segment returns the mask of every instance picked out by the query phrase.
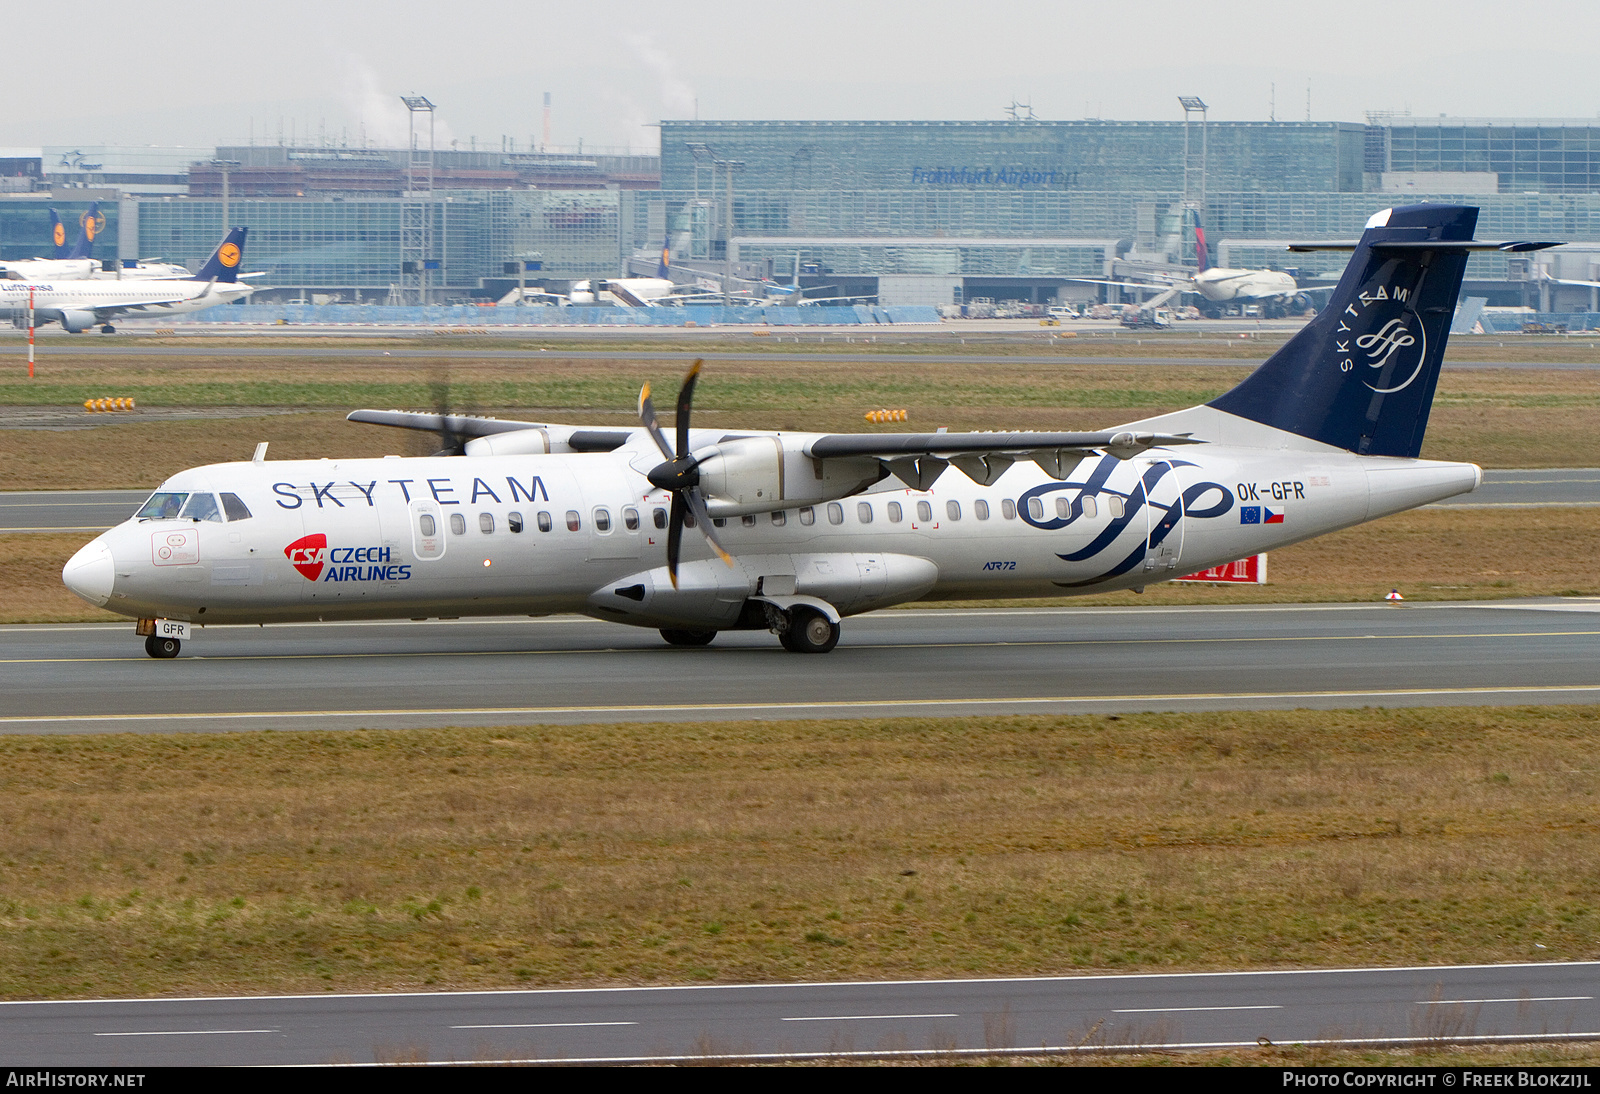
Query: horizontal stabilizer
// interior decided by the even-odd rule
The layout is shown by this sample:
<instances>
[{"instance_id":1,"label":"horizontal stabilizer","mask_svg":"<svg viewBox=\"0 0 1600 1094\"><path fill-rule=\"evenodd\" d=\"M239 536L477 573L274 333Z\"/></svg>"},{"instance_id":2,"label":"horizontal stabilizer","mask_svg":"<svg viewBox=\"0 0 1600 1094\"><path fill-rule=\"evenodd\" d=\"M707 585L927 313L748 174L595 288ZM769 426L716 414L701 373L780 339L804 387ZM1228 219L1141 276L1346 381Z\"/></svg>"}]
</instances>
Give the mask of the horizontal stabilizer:
<instances>
[{"instance_id":1,"label":"horizontal stabilizer","mask_svg":"<svg viewBox=\"0 0 1600 1094\"><path fill-rule=\"evenodd\" d=\"M1561 245L1561 242L1526 241L1415 240L1376 241L1371 246L1374 251L1442 251L1457 252L1496 251L1518 253L1545 249ZM1288 251L1298 253L1321 251L1355 251L1361 241L1331 241L1294 243L1287 246Z\"/></svg>"}]
</instances>

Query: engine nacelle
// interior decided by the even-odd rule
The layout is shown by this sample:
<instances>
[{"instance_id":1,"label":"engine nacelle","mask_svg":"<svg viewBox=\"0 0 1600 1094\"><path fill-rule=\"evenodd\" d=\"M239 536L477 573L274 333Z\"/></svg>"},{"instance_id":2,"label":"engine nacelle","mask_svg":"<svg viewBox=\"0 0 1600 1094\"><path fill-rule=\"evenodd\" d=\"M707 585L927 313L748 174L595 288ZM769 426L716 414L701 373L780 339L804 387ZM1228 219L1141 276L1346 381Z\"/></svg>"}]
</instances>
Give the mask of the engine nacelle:
<instances>
[{"instance_id":1,"label":"engine nacelle","mask_svg":"<svg viewBox=\"0 0 1600 1094\"><path fill-rule=\"evenodd\" d=\"M712 517L730 517L815 504L850 496L881 480L888 473L876 458L816 460L804 453L809 437L777 435L733 438L694 453L698 464L700 488Z\"/></svg>"},{"instance_id":2,"label":"engine nacelle","mask_svg":"<svg viewBox=\"0 0 1600 1094\"><path fill-rule=\"evenodd\" d=\"M69 333L80 333L98 324L98 320L93 311L81 309L59 309L46 312L42 311L35 313L42 319L55 319Z\"/></svg>"}]
</instances>

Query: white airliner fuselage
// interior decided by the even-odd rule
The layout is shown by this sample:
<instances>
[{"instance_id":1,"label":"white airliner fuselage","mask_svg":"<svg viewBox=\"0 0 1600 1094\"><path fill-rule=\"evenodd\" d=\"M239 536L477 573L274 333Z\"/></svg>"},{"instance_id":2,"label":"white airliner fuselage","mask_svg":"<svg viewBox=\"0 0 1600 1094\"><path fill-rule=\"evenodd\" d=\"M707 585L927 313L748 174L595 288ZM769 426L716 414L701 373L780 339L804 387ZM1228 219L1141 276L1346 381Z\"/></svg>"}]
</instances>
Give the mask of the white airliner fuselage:
<instances>
[{"instance_id":1,"label":"white airliner fuselage","mask_svg":"<svg viewBox=\"0 0 1600 1094\"><path fill-rule=\"evenodd\" d=\"M1281 271L1218 268L1214 267L1195 274L1191 279L1194 289L1211 301L1220 303L1246 299L1272 299L1291 300L1300 290L1292 275Z\"/></svg>"},{"instance_id":2,"label":"white airliner fuselage","mask_svg":"<svg viewBox=\"0 0 1600 1094\"><path fill-rule=\"evenodd\" d=\"M1215 444L1084 459L1065 481L1020 462L987 488L952 470L926 491L907 489L895 478L841 499L728 517L717 533L735 561L726 567L694 532L688 532L676 590L664 568L668 493L651 487L644 474L661 459L642 429L615 452L220 464L182 472L163 483L155 497L177 514L193 504L191 516L132 519L107 532L72 559L64 578L82 597L126 615L214 623L574 612L641 626L712 631L737 626L749 600L762 592L816 597L846 615L922 598L1054 596L1140 587L1474 489L1481 473L1471 464L1361 457L1337 449L1285 452L1261 426L1234 421L1229 432L1252 434L1259 446ZM787 476L800 483L813 476L803 436L743 434L787 438ZM694 445L714 444L725 431L694 431ZM559 449L562 427L548 427Z\"/></svg>"},{"instance_id":3,"label":"white airliner fuselage","mask_svg":"<svg viewBox=\"0 0 1600 1094\"><path fill-rule=\"evenodd\" d=\"M155 316L190 312L246 297L253 289L240 283L216 283L191 280L145 280L121 281L92 279L76 281L22 281L0 280L0 311L8 311L14 321L24 319L31 302L37 320L57 320L69 331L77 332L122 316Z\"/></svg>"}]
</instances>

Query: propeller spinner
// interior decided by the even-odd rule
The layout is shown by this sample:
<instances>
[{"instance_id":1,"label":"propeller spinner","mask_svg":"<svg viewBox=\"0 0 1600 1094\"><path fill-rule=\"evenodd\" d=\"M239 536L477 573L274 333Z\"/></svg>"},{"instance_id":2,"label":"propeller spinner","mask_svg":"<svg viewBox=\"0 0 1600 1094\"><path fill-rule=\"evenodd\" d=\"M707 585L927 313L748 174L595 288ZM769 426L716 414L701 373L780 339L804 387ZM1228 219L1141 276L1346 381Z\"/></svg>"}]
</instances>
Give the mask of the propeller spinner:
<instances>
[{"instance_id":1,"label":"propeller spinner","mask_svg":"<svg viewBox=\"0 0 1600 1094\"><path fill-rule=\"evenodd\" d=\"M731 567L734 561L717 539L699 487L699 462L689 450L689 435L693 393L703 362L697 359L687 374L678 394L675 425L676 452L670 447L657 419L647 382L642 388L639 401L639 418L666 460L647 473L648 481L658 489L670 491L672 495L667 542L667 562L669 577L675 589L678 585L677 571L680 556L682 532L687 517L692 515L693 526L699 529L715 552Z\"/></svg>"}]
</instances>

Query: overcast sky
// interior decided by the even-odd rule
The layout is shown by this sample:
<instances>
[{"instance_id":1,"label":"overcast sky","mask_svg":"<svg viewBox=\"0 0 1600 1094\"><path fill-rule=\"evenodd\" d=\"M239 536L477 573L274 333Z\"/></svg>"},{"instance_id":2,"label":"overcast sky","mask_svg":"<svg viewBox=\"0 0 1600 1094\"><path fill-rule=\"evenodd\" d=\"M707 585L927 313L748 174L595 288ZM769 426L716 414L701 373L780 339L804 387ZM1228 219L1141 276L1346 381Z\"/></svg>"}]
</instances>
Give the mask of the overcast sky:
<instances>
[{"instance_id":1,"label":"overcast sky","mask_svg":"<svg viewBox=\"0 0 1600 1094\"><path fill-rule=\"evenodd\" d=\"M278 141L278 135L355 141L363 126L371 143L403 143L407 126L400 93L423 93L438 105L439 143L498 147L503 133L525 145L542 134L542 93L553 93L552 144L657 149L655 121L666 118L743 119L999 119L1012 99L1030 103L1038 118L1182 119L1177 94L1200 95L1218 120L1267 119L1276 84L1276 117L1295 120L1312 119L1362 121L1367 110L1407 110L1419 115L1600 118L1600 3L1595 0L1457 0L1451 3L1368 2L1052 3L1018 0L997 4L927 0L786 0L749 4L439 0L275 0L269 3L171 0L161 6L85 0L50 16L51 32L26 31L14 18L0 50L11 94L0 130L0 146L48 144L189 145Z\"/></svg>"}]
</instances>

